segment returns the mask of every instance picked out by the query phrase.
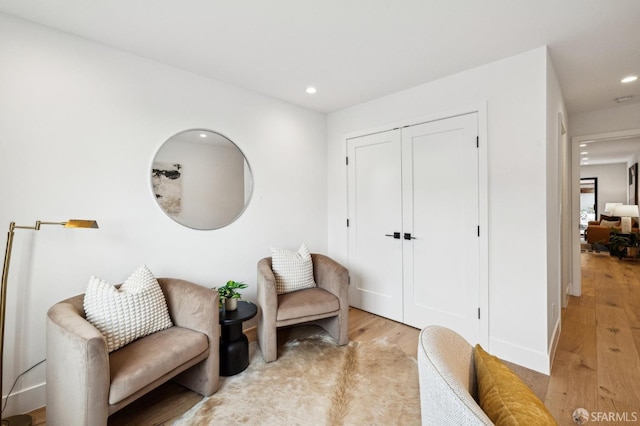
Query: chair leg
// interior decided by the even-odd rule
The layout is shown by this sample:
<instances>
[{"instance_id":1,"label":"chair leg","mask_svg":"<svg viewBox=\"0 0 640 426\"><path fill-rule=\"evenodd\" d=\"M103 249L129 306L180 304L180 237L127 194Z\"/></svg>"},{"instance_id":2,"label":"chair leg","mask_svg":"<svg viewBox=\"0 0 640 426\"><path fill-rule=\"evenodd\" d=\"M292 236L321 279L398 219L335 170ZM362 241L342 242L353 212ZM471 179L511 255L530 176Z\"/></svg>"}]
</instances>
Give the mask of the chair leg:
<instances>
[{"instance_id":1,"label":"chair leg","mask_svg":"<svg viewBox=\"0 0 640 426\"><path fill-rule=\"evenodd\" d=\"M349 342L348 333L348 327L346 321L341 321L340 315L335 317L327 318L316 322L331 335L338 345L344 345Z\"/></svg>"},{"instance_id":2,"label":"chair leg","mask_svg":"<svg viewBox=\"0 0 640 426\"><path fill-rule=\"evenodd\" d=\"M259 322L258 327L257 340L265 362L271 362L277 360L277 328L265 326L264 323Z\"/></svg>"}]
</instances>

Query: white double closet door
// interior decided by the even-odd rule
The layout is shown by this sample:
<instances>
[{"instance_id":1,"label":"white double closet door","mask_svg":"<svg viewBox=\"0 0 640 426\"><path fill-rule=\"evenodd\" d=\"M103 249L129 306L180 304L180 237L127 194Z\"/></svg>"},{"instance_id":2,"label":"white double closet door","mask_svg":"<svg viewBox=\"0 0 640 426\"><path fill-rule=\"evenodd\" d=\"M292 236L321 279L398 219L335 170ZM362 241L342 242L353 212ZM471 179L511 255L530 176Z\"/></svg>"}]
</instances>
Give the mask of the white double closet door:
<instances>
[{"instance_id":1,"label":"white double closet door","mask_svg":"<svg viewBox=\"0 0 640 426\"><path fill-rule=\"evenodd\" d=\"M348 225L350 285L350 305L419 328L434 324L446 326L457 331L471 342L478 342L480 337L479 218L479 205L477 129L477 112L360 137L348 139L348 190L349 220Z\"/></svg>"}]
</instances>

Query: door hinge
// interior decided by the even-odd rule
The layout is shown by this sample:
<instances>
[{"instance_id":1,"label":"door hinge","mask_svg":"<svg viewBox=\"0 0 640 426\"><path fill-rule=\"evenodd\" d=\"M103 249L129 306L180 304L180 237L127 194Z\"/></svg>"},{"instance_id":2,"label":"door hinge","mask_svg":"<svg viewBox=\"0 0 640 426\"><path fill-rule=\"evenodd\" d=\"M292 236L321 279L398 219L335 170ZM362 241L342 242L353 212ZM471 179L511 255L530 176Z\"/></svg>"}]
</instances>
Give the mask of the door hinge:
<instances>
[{"instance_id":1,"label":"door hinge","mask_svg":"<svg viewBox=\"0 0 640 426\"><path fill-rule=\"evenodd\" d=\"M349 162L348 157L346 157L346 164L348 167Z\"/></svg>"},{"instance_id":2,"label":"door hinge","mask_svg":"<svg viewBox=\"0 0 640 426\"><path fill-rule=\"evenodd\" d=\"M480 308L477 309L478 315L478 319L482 318L481 317Z\"/></svg>"},{"instance_id":3,"label":"door hinge","mask_svg":"<svg viewBox=\"0 0 640 426\"><path fill-rule=\"evenodd\" d=\"M349 220L350 219L347 219L346 222L346 226L349 227L349 223L350 225Z\"/></svg>"},{"instance_id":4,"label":"door hinge","mask_svg":"<svg viewBox=\"0 0 640 426\"><path fill-rule=\"evenodd\" d=\"M477 226L477 235L479 238L480 234L480 226Z\"/></svg>"},{"instance_id":5,"label":"door hinge","mask_svg":"<svg viewBox=\"0 0 640 426\"><path fill-rule=\"evenodd\" d=\"M479 147L479 136L477 136L476 139L476 145L478 149Z\"/></svg>"}]
</instances>

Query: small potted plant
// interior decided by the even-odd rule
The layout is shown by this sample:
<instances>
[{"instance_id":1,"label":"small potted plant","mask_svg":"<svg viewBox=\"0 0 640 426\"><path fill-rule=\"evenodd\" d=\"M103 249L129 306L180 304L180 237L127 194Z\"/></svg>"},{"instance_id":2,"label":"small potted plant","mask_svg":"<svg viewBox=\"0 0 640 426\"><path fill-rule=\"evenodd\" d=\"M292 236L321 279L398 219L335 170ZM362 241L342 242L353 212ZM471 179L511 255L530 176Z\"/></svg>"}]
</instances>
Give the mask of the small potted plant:
<instances>
[{"instance_id":1,"label":"small potted plant","mask_svg":"<svg viewBox=\"0 0 640 426\"><path fill-rule=\"evenodd\" d=\"M232 311L237 309L237 301L241 298L241 294L237 291L240 289L244 289L248 287L248 285L241 282L230 280L223 286L217 288L219 296L220 303L220 307L224 306L225 310Z\"/></svg>"},{"instance_id":2,"label":"small potted plant","mask_svg":"<svg viewBox=\"0 0 640 426\"><path fill-rule=\"evenodd\" d=\"M633 232L632 231L629 235L629 243L626 249L626 255L631 258L635 259L638 255L640 251L640 240L639 235Z\"/></svg>"},{"instance_id":3,"label":"small potted plant","mask_svg":"<svg viewBox=\"0 0 640 426\"><path fill-rule=\"evenodd\" d=\"M609 246L610 254L621 259L625 257L636 258L639 253L640 239L638 234L632 232L632 233L625 234L617 232L612 232Z\"/></svg>"},{"instance_id":4,"label":"small potted plant","mask_svg":"<svg viewBox=\"0 0 640 426\"><path fill-rule=\"evenodd\" d=\"M616 231L612 231L610 235L609 250L611 256L621 259L626 256L626 249L628 245L628 239L626 235Z\"/></svg>"}]
</instances>

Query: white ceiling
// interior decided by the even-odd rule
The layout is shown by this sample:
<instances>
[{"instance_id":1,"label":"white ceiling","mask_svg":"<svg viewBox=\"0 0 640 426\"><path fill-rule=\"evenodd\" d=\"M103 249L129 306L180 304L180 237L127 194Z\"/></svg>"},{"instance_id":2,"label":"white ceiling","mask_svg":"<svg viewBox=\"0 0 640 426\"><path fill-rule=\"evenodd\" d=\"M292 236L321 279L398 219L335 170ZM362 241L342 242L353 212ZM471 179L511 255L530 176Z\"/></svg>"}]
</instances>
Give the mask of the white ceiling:
<instances>
[{"instance_id":1,"label":"white ceiling","mask_svg":"<svg viewBox=\"0 0 640 426\"><path fill-rule=\"evenodd\" d=\"M180 0L0 0L0 11L222 81L322 112L331 112L548 44L569 112L573 113L617 106L614 98L629 95L635 96L626 104L640 102L640 81L622 85L619 79L630 74L640 74L640 0L268 0ZM589 165L626 162L632 154L640 152L640 138L594 142L588 145ZM317 87L319 92L312 96L304 92L308 84Z\"/></svg>"},{"instance_id":2,"label":"white ceiling","mask_svg":"<svg viewBox=\"0 0 640 426\"><path fill-rule=\"evenodd\" d=\"M561 84L568 110L573 113L615 106L614 98L626 95L635 95L629 103L640 102L640 82L622 85L619 80L627 74L640 74L640 0L261 0L0 0L0 11L219 80L322 112L334 111L547 44ZM315 85L319 92L312 96L304 92L308 85Z\"/></svg>"},{"instance_id":3,"label":"white ceiling","mask_svg":"<svg viewBox=\"0 0 640 426\"><path fill-rule=\"evenodd\" d=\"M640 137L632 137L628 138L614 139L587 142L584 147L580 147L580 165L598 165L616 163L626 163L631 159L634 154L640 153Z\"/></svg>"}]
</instances>

